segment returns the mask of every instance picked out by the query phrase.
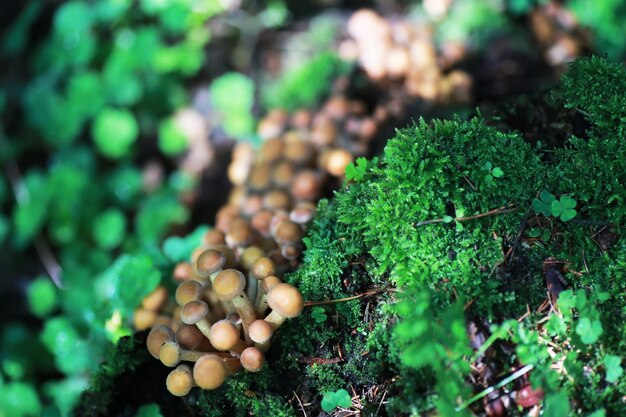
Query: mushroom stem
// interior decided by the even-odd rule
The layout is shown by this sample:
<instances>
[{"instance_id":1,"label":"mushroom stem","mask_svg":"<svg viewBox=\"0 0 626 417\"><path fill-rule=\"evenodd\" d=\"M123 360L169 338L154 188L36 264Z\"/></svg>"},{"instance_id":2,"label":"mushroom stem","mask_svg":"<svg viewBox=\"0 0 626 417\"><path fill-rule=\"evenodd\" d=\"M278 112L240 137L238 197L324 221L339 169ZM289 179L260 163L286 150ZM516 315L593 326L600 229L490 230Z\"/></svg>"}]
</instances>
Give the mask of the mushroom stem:
<instances>
[{"instance_id":1,"label":"mushroom stem","mask_svg":"<svg viewBox=\"0 0 626 417\"><path fill-rule=\"evenodd\" d=\"M275 330L279 327L285 322L286 318L286 317L282 316L277 312L273 309L264 320L266 321L272 326L273 330Z\"/></svg>"},{"instance_id":2,"label":"mushroom stem","mask_svg":"<svg viewBox=\"0 0 626 417\"><path fill-rule=\"evenodd\" d=\"M246 290L246 294L249 300L255 300L259 291L258 286L258 281L250 271L247 276Z\"/></svg>"},{"instance_id":3,"label":"mushroom stem","mask_svg":"<svg viewBox=\"0 0 626 417\"><path fill-rule=\"evenodd\" d=\"M159 353L159 358L163 364L169 367L173 367L182 361L196 362L198 359L207 354L206 352L202 352L183 349L174 341L169 341L162 346Z\"/></svg>"},{"instance_id":4,"label":"mushroom stem","mask_svg":"<svg viewBox=\"0 0 626 417\"><path fill-rule=\"evenodd\" d=\"M240 317L242 321L242 324L244 336L247 343L252 343L249 334L249 326L256 320L256 316L252 304L244 292L240 295L235 297L231 300Z\"/></svg>"}]
</instances>

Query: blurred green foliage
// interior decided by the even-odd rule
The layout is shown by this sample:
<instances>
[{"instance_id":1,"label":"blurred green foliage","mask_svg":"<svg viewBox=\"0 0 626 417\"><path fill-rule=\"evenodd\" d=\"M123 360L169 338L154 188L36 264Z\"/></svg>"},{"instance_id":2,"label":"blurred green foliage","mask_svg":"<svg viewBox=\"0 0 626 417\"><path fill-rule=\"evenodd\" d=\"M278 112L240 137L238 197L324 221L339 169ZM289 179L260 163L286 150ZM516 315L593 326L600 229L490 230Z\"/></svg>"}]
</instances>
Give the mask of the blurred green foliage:
<instances>
[{"instance_id":1,"label":"blurred green foliage","mask_svg":"<svg viewBox=\"0 0 626 417\"><path fill-rule=\"evenodd\" d=\"M9 417L33 415L70 415L111 343L130 333L130 319L141 299L159 284L168 267L159 244L174 224L186 223L190 211L179 199L179 194L195 187L195 179L174 170L165 171L163 180L148 188L137 156L152 153L156 147L166 159L186 151L188 142L172 123L171 114L187 101L184 81L198 72L204 62L204 50L210 37L206 20L225 10L217 0L180 0L152 1L107 0L96 2L75 0L48 6L36 1L25 3L0 45L2 56L24 65L20 77L1 80L3 87L0 112L0 165L4 166L0 178L0 245L15 270L4 271L18 279L23 262L39 266L39 256L64 288L60 291L48 277L38 277L28 285L24 296L31 314L42 320L40 333L32 332L23 323L4 329L0 352L1 374L0 415ZM49 32L42 31L42 22L51 21Z\"/></svg>"},{"instance_id":2,"label":"blurred green foliage","mask_svg":"<svg viewBox=\"0 0 626 417\"><path fill-rule=\"evenodd\" d=\"M211 102L217 112L221 117L221 124L225 132L232 137L243 138L248 137L254 133L255 125L255 120L252 113L254 101L255 88L252 80L244 75L239 73L231 72L223 75L214 80L210 87Z\"/></svg>"},{"instance_id":3,"label":"blurred green foliage","mask_svg":"<svg viewBox=\"0 0 626 417\"><path fill-rule=\"evenodd\" d=\"M262 100L266 107L273 108L295 109L302 107L313 107L324 97L330 93L334 80L341 75L348 72L350 65L343 61L334 53L324 52L310 58L305 58L299 61L297 66L288 70L277 80L264 87L262 91Z\"/></svg>"}]
</instances>

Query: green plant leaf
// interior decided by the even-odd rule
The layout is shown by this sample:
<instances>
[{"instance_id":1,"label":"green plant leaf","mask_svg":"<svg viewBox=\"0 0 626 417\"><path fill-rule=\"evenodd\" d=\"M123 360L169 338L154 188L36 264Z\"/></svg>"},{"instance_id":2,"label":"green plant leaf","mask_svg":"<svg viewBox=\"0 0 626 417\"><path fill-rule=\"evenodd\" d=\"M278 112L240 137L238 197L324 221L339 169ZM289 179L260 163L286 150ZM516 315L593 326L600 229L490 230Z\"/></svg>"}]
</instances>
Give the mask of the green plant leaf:
<instances>
[{"instance_id":1,"label":"green plant leaf","mask_svg":"<svg viewBox=\"0 0 626 417\"><path fill-rule=\"evenodd\" d=\"M445 223L450 223L454 221L454 218L452 216L446 215L444 217L443 215L442 221Z\"/></svg>"},{"instance_id":2,"label":"green plant leaf","mask_svg":"<svg viewBox=\"0 0 626 417\"><path fill-rule=\"evenodd\" d=\"M504 174L503 170L499 167L496 167L491 170L491 175L495 178L500 178L504 176Z\"/></svg>"},{"instance_id":3,"label":"green plant leaf","mask_svg":"<svg viewBox=\"0 0 626 417\"><path fill-rule=\"evenodd\" d=\"M607 382L612 383L616 383L620 378L623 375L624 371L621 365L622 360L621 357L613 355L606 355L603 362L605 368L606 374L605 378Z\"/></svg>"},{"instance_id":4,"label":"green plant leaf","mask_svg":"<svg viewBox=\"0 0 626 417\"><path fill-rule=\"evenodd\" d=\"M564 195L560 197L560 199L561 205L566 209L571 209L575 208L577 203L576 200L566 195Z\"/></svg>"},{"instance_id":5,"label":"green plant leaf","mask_svg":"<svg viewBox=\"0 0 626 417\"><path fill-rule=\"evenodd\" d=\"M548 395L545 399L545 407L543 415L545 417L560 417L569 416L570 410L570 406L568 398L565 393L560 392Z\"/></svg>"},{"instance_id":6,"label":"green plant leaf","mask_svg":"<svg viewBox=\"0 0 626 417\"><path fill-rule=\"evenodd\" d=\"M164 240L163 247L163 251L166 257L173 262L180 262L189 259L194 249L200 245L202 241L202 236L210 229L206 226L200 226L192 233L185 237L171 236Z\"/></svg>"},{"instance_id":7,"label":"green plant leaf","mask_svg":"<svg viewBox=\"0 0 626 417\"><path fill-rule=\"evenodd\" d=\"M93 220L92 233L93 237L97 244L103 249L112 249L118 246L123 240L126 234L127 223L126 218L123 212L116 208L110 208L99 215Z\"/></svg>"},{"instance_id":8,"label":"green plant leaf","mask_svg":"<svg viewBox=\"0 0 626 417\"><path fill-rule=\"evenodd\" d=\"M57 302L57 293L56 288L49 278L45 277L39 277L30 284L27 291L27 297L30 310L36 316L42 318L48 315L56 308Z\"/></svg>"},{"instance_id":9,"label":"green plant leaf","mask_svg":"<svg viewBox=\"0 0 626 417\"><path fill-rule=\"evenodd\" d=\"M562 213L564 209L562 205L559 200L555 200L551 202L550 208L551 214L555 217L559 217L561 213Z\"/></svg>"},{"instance_id":10,"label":"green plant leaf","mask_svg":"<svg viewBox=\"0 0 626 417\"><path fill-rule=\"evenodd\" d=\"M105 108L98 113L92 127L92 135L97 147L102 154L110 158L118 159L128 154L139 133L139 127L133 115L130 111L123 109Z\"/></svg>"},{"instance_id":11,"label":"green plant leaf","mask_svg":"<svg viewBox=\"0 0 626 417\"><path fill-rule=\"evenodd\" d=\"M566 222L574 218L577 214L576 210L570 209L564 209L562 213L561 213L559 217L561 221Z\"/></svg>"},{"instance_id":12,"label":"green plant leaf","mask_svg":"<svg viewBox=\"0 0 626 417\"><path fill-rule=\"evenodd\" d=\"M602 323L598 320L592 320L587 317L582 317L578 322L575 329L576 333L580 336L582 342L586 344L592 344L596 343L603 332Z\"/></svg>"},{"instance_id":13,"label":"green plant leaf","mask_svg":"<svg viewBox=\"0 0 626 417\"><path fill-rule=\"evenodd\" d=\"M160 123L159 128L158 142L159 148L165 155L172 156L178 155L188 149L188 142L186 137L182 131L176 126L172 118L168 118Z\"/></svg>"}]
</instances>

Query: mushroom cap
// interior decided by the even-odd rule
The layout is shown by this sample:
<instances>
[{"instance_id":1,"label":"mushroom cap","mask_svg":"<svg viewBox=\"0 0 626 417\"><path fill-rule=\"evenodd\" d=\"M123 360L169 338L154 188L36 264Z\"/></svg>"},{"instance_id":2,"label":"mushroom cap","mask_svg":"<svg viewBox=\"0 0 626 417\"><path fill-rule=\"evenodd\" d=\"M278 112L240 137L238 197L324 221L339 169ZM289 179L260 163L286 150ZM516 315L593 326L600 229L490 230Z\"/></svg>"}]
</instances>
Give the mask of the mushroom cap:
<instances>
[{"instance_id":1,"label":"mushroom cap","mask_svg":"<svg viewBox=\"0 0 626 417\"><path fill-rule=\"evenodd\" d=\"M353 161L353 157L351 153L347 150L338 148L338 149L329 150L326 155L324 162L324 168L332 175L336 177L340 177L344 175L346 167Z\"/></svg>"},{"instance_id":2,"label":"mushroom cap","mask_svg":"<svg viewBox=\"0 0 626 417\"><path fill-rule=\"evenodd\" d=\"M256 320L250 325L248 330L251 340L257 343L264 343L270 340L273 334L273 329L272 325L268 322L264 320L260 319L261 320Z\"/></svg>"},{"instance_id":3,"label":"mushroom cap","mask_svg":"<svg viewBox=\"0 0 626 417\"><path fill-rule=\"evenodd\" d=\"M190 367L186 365L180 365L177 367L168 374L166 381L166 385L168 390L172 395L179 396L184 396L188 394L194 384L192 372Z\"/></svg>"},{"instance_id":4,"label":"mushroom cap","mask_svg":"<svg viewBox=\"0 0 626 417\"><path fill-rule=\"evenodd\" d=\"M211 343L214 348L220 351L229 351L240 339L239 329L229 320L224 319L217 322L211 327Z\"/></svg>"},{"instance_id":5,"label":"mushroom cap","mask_svg":"<svg viewBox=\"0 0 626 417\"><path fill-rule=\"evenodd\" d=\"M179 306L183 306L189 303L189 302L197 300L201 298L203 291L203 286L198 282L194 280L189 280L181 283L177 288L175 294L175 300Z\"/></svg>"},{"instance_id":6,"label":"mushroom cap","mask_svg":"<svg viewBox=\"0 0 626 417\"><path fill-rule=\"evenodd\" d=\"M181 312L181 321L186 324L193 325L200 321L204 318L209 314L209 307L205 302L197 300L192 301L184 305Z\"/></svg>"},{"instance_id":7,"label":"mushroom cap","mask_svg":"<svg viewBox=\"0 0 626 417\"><path fill-rule=\"evenodd\" d=\"M250 246L243 250L240 258L240 262L244 269L250 271L255 261L265 256L265 252L257 246Z\"/></svg>"},{"instance_id":8,"label":"mushroom cap","mask_svg":"<svg viewBox=\"0 0 626 417\"><path fill-rule=\"evenodd\" d=\"M301 200L313 200L317 199L320 193L321 185L320 181L316 173L311 170L303 170L297 174L292 183L291 188L291 192L296 199Z\"/></svg>"},{"instance_id":9,"label":"mushroom cap","mask_svg":"<svg viewBox=\"0 0 626 417\"><path fill-rule=\"evenodd\" d=\"M292 209L289 215L289 219L295 223L300 224L305 224L309 222L314 216L316 212L316 207L313 203L307 202L300 202Z\"/></svg>"},{"instance_id":10,"label":"mushroom cap","mask_svg":"<svg viewBox=\"0 0 626 417\"><path fill-rule=\"evenodd\" d=\"M271 138L264 141L261 147L261 151L260 152L262 160L268 163L274 162L279 159L282 155L284 147L284 143L282 139L278 138Z\"/></svg>"},{"instance_id":11,"label":"mushroom cap","mask_svg":"<svg viewBox=\"0 0 626 417\"><path fill-rule=\"evenodd\" d=\"M279 224L274 233L274 237L276 241L279 245L284 243L295 242L301 239L302 235L302 229L295 223L290 220L284 220Z\"/></svg>"},{"instance_id":12,"label":"mushroom cap","mask_svg":"<svg viewBox=\"0 0 626 417\"><path fill-rule=\"evenodd\" d=\"M206 232L203 237L203 243L208 246L225 244L225 238L224 233L216 229L213 229Z\"/></svg>"},{"instance_id":13,"label":"mushroom cap","mask_svg":"<svg viewBox=\"0 0 626 417\"><path fill-rule=\"evenodd\" d=\"M291 162L283 160L277 163L273 168L272 173L272 180L274 185L280 187L284 187L288 186L291 182L295 174L295 165Z\"/></svg>"},{"instance_id":14,"label":"mushroom cap","mask_svg":"<svg viewBox=\"0 0 626 417\"><path fill-rule=\"evenodd\" d=\"M175 266L173 273L173 278L177 281L185 281L191 279L193 271L192 265L187 262L180 262Z\"/></svg>"},{"instance_id":15,"label":"mushroom cap","mask_svg":"<svg viewBox=\"0 0 626 417\"><path fill-rule=\"evenodd\" d=\"M240 218L233 220L229 226L228 231L225 237L227 245L232 248L238 246L246 246L250 242L253 237L252 231L248 223L245 219Z\"/></svg>"},{"instance_id":16,"label":"mushroom cap","mask_svg":"<svg viewBox=\"0 0 626 417\"><path fill-rule=\"evenodd\" d=\"M292 285L285 283L281 283L274 286L269 290L267 298L268 304L272 310L284 317L289 318L297 317L301 312L304 306L304 304L302 296L298 289Z\"/></svg>"},{"instance_id":17,"label":"mushroom cap","mask_svg":"<svg viewBox=\"0 0 626 417\"><path fill-rule=\"evenodd\" d=\"M202 341L204 336L197 326L193 325L183 324L176 330L176 340L178 344L182 347L186 349L194 349L199 346Z\"/></svg>"},{"instance_id":18,"label":"mushroom cap","mask_svg":"<svg viewBox=\"0 0 626 417\"><path fill-rule=\"evenodd\" d=\"M288 193L284 191L275 189L268 192L264 195L263 201L263 205L265 209L276 210L288 210L291 205L291 199Z\"/></svg>"},{"instance_id":19,"label":"mushroom cap","mask_svg":"<svg viewBox=\"0 0 626 417\"><path fill-rule=\"evenodd\" d=\"M168 296L168 291L163 285L159 285L158 287L142 299L142 305L145 309L154 311L159 309L167 302Z\"/></svg>"},{"instance_id":20,"label":"mushroom cap","mask_svg":"<svg viewBox=\"0 0 626 417\"><path fill-rule=\"evenodd\" d=\"M282 283L281 279L276 276L272 275L270 275L263 279L261 283L262 290L267 293L268 293L270 289L279 284Z\"/></svg>"},{"instance_id":21,"label":"mushroom cap","mask_svg":"<svg viewBox=\"0 0 626 417\"><path fill-rule=\"evenodd\" d=\"M222 385L227 375L227 371L223 361L220 357L208 354L197 360L193 368L193 378L196 384L202 389L211 390L215 389Z\"/></svg>"},{"instance_id":22,"label":"mushroom cap","mask_svg":"<svg viewBox=\"0 0 626 417\"><path fill-rule=\"evenodd\" d=\"M148 335L146 343L147 348L151 355L157 359L159 359L159 352L163 344L169 341L174 340L175 336L174 332L168 327L164 325L158 325L153 327Z\"/></svg>"},{"instance_id":23,"label":"mushroom cap","mask_svg":"<svg viewBox=\"0 0 626 417\"><path fill-rule=\"evenodd\" d=\"M180 361L181 357L181 349L179 345L174 341L167 341L161 346L159 353L159 358L161 362L165 365L169 367L173 367L177 365Z\"/></svg>"},{"instance_id":24,"label":"mushroom cap","mask_svg":"<svg viewBox=\"0 0 626 417\"><path fill-rule=\"evenodd\" d=\"M264 256L259 258L252 264L251 271L253 275L256 279L263 279L267 277L276 273L276 269L273 261L267 257Z\"/></svg>"},{"instance_id":25,"label":"mushroom cap","mask_svg":"<svg viewBox=\"0 0 626 417\"><path fill-rule=\"evenodd\" d=\"M222 300L227 301L239 295L244 291L246 283L245 276L240 271L233 269L226 269L219 273L216 277L213 283L213 289L216 295Z\"/></svg>"},{"instance_id":26,"label":"mushroom cap","mask_svg":"<svg viewBox=\"0 0 626 417\"><path fill-rule=\"evenodd\" d=\"M249 347L242 351L240 356L241 366L248 371L252 372L256 372L260 370L263 366L265 362L265 356L258 348L254 347Z\"/></svg>"},{"instance_id":27,"label":"mushroom cap","mask_svg":"<svg viewBox=\"0 0 626 417\"><path fill-rule=\"evenodd\" d=\"M139 331L145 330L151 327L156 323L157 317L157 312L143 308L140 308L134 311L133 318L133 324L136 330Z\"/></svg>"},{"instance_id":28,"label":"mushroom cap","mask_svg":"<svg viewBox=\"0 0 626 417\"><path fill-rule=\"evenodd\" d=\"M214 273L223 267L226 261L226 256L221 252L215 249L208 249L200 254L196 262L196 268L198 273L203 276L208 276Z\"/></svg>"},{"instance_id":29,"label":"mushroom cap","mask_svg":"<svg viewBox=\"0 0 626 417\"><path fill-rule=\"evenodd\" d=\"M274 213L270 210L265 210L265 209L256 213L251 220L251 224L253 228L263 236L268 238L270 235L270 224Z\"/></svg>"}]
</instances>

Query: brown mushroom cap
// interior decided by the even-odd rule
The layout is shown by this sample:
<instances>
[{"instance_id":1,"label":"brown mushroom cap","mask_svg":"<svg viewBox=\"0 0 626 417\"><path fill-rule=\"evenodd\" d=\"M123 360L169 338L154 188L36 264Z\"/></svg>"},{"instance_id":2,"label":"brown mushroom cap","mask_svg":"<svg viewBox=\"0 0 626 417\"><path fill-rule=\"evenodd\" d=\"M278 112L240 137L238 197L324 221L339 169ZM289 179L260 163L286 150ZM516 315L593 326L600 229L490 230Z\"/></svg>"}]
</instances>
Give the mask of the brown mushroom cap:
<instances>
[{"instance_id":1,"label":"brown mushroom cap","mask_svg":"<svg viewBox=\"0 0 626 417\"><path fill-rule=\"evenodd\" d=\"M203 286L198 282L194 280L189 280L181 283L177 288L175 294L175 300L179 306L184 306L192 301L199 300L202 296L203 290Z\"/></svg>"},{"instance_id":2,"label":"brown mushroom cap","mask_svg":"<svg viewBox=\"0 0 626 417\"><path fill-rule=\"evenodd\" d=\"M191 264L187 262L180 262L175 266L173 273L173 278L177 281L185 281L191 279L193 272L193 268Z\"/></svg>"},{"instance_id":3,"label":"brown mushroom cap","mask_svg":"<svg viewBox=\"0 0 626 417\"><path fill-rule=\"evenodd\" d=\"M268 342L271 338L273 334L273 329L271 325L267 321L263 320L256 320L249 326L249 333L251 340L257 343L264 343Z\"/></svg>"},{"instance_id":4,"label":"brown mushroom cap","mask_svg":"<svg viewBox=\"0 0 626 417\"><path fill-rule=\"evenodd\" d=\"M244 290L246 283L245 276L240 271L233 269L226 269L218 274L213 283L213 288L216 295L222 300L227 301L241 294Z\"/></svg>"},{"instance_id":5,"label":"brown mushroom cap","mask_svg":"<svg viewBox=\"0 0 626 417\"><path fill-rule=\"evenodd\" d=\"M279 245L287 243L299 241L302 237L302 229L295 223L289 220L285 220L280 223L276 229L274 233L274 237L276 241Z\"/></svg>"},{"instance_id":6,"label":"brown mushroom cap","mask_svg":"<svg viewBox=\"0 0 626 417\"><path fill-rule=\"evenodd\" d=\"M253 234L251 229L247 221L243 219L236 219L231 222L229 228L225 238L228 246L232 248L240 246L245 246L253 239Z\"/></svg>"},{"instance_id":7,"label":"brown mushroom cap","mask_svg":"<svg viewBox=\"0 0 626 417\"><path fill-rule=\"evenodd\" d=\"M291 199L288 193L284 191L280 190L273 190L266 193L263 199L263 205L265 209L274 210L288 210L291 205Z\"/></svg>"},{"instance_id":8,"label":"brown mushroom cap","mask_svg":"<svg viewBox=\"0 0 626 417\"><path fill-rule=\"evenodd\" d=\"M273 216L273 212L270 210L261 210L252 217L251 222L252 227L264 237L270 237L270 228L271 220Z\"/></svg>"},{"instance_id":9,"label":"brown mushroom cap","mask_svg":"<svg viewBox=\"0 0 626 417\"><path fill-rule=\"evenodd\" d=\"M212 274L221 269L224 265L226 261L226 256L221 252L215 249L208 249L200 254L196 262L196 268L198 273L203 276L208 276Z\"/></svg>"},{"instance_id":10,"label":"brown mushroom cap","mask_svg":"<svg viewBox=\"0 0 626 417\"><path fill-rule=\"evenodd\" d=\"M143 308L140 308L134 311L133 318L133 324L136 330L139 331L145 330L151 327L156 323L157 319L157 312Z\"/></svg>"},{"instance_id":11,"label":"brown mushroom cap","mask_svg":"<svg viewBox=\"0 0 626 417\"><path fill-rule=\"evenodd\" d=\"M184 396L188 394L194 384L192 372L190 367L186 365L180 365L177 367L168 374L166 381L166 385L168 390L172 395L179 396Z\"/></svg>"},{"instance_id":12,"label":"brown mushroom cap","mask_svg":"<svg viewBox=\"0 0 626 417\"><path fill-rule=\"evenodd\" d=\"M273 162L279 159L282 155L284 147L284 142L279 138L271 138L264 141L261 147L261 151L260 152L262 160L269 163Z\"/></svg>"},{"instance_id":13,"label":"brown mushroom cap","mask_svg":"<svg viewBox=\"0 0 626 417\"><path fill-rule=\"evenodd\" d=\"M298 200L314 200L319 197L321 186L320 181L317 174L311 170L303 170L297 174L292 183L291 190L294 197Z\"/></svg>"},{"instance_id":14,"label":"brown mushroom cap","mask_svg":"<svg viewBox=\"0 0 626 417\"><path fill-rule=\"evenodd\" d=\"M272 180L274 184L279 187L284 187L288 186L291 182L295 174L295 167L293 163L288 161L279 161L274 167L272 171Z\"/></svg>"},{"instance_id":15,"label":"brown mushroom cap","mask_svg":"<svg viewBox=\"0 0 626 417\"><path fill-rule=\"evenodd\" d=\"M263 353L259 349L255 347L248 347L242 352L240 356L241 364L243 368L250 372L256 372L260 370L263 366L265 362L265 357Z\"/></svg>"},{"instance_id":16,"label":"brown mushroom cap","mask_svg":"<svg viewBox=\"0 0 626 417\"><path fill-rule=\"evenodd\" d=\"M240 339L239 329L229 320L224 319L219 321L212 325L211 330L211 343L216 350L223 351L231 350L237 343Z\"/></svg>"},{"instance_id":17,"label":"brown mushroom cap","mask_svg":"<svg viewBox=\"0 0 626 417\"><path fill-rule=\"evenodd\" d=\"M167 341L161 346L159 353L159 358L163 364L169 367L174 367L180 362L181 358L181 349L179 345L174 341Z\"/></svg>"},{"instance_id":18,"label":"brown mushroom cap","mask_svg":"<svg viewBox=\"0 0 626 417\"><path fill-rule=\"evenodd\" d=\"M183 323L191 325L195 324L205 318L209 314L209 310L208 306L205 302L197 300L188 302L184 305L181 314L181 319Z\"/></svg>"},{"instance_id":19,"label":"brown mushroom cap","mask_svg":"<svg viewBox=\"0 0 626 417\"><path fill-rule=\"evenodd\" d=\"M312 220L316 212L316 207L314 203L308 202L300 202L292 209L289 215L289 219L295 223L301 225L305 224Z\"/></svg>"},{"instance_id":20,"label":"brown mushroom cap","mask_svg":"<svg viewBox=\"0 0 626 417\"><path fill-rule=\"evenodd\" d=\"M346 167L350 164L353 160L352 154L348 151L344 149L334 149L327 152L324 159L324 167L332 176L340 177L344 175Z\"/></svg>"},{"instance_id":21,"label":"brown mushroom cap","mask_svg":"<svg viewBox=\"0 0 626 417\"><path fill-rule=\"evenodd\" d=\"M193 378L196 384L202 389L211 390L215 389L222 385L227 375L227 371L223 361L219 356L207 355L199 359L195 364L193 370Z\"/></svg>"},{"instance_id":22,"label":"brown mushroom cap","mask_svg":"<svg viewBox=\"0 0 626 417\"><path fill-rule=\"evenodd\" d=\"M275 286L282 283L282 281L277 277L273 275L269 275L271 276L268 276L262 281L261 286L262 290L266 293L267 293Z\"/></svg>"},{"instance_id":23,"label":"brown mushroom cap","mask_svg":"<svg viewBox=\"0 0 626 417\"><path fill-rule=\"evenodd\" d=\"M271 182L271 168L269 164L265 163L257 163L252 169L249 175L248 179L248 183L251 189L254 190L261 191L266 189L270 186Z\"/></svg>"},{"instance_id":24,"label":"brown mushroom cap","mask_svg":"<svg viewBox=\"0 0 626 417\"><path fill-rule=\"evenodd\" d=\"M258 279L263 279L270 275L274 275L276 272L275 266L273 261L267 257L260 257L252 264L251 271L254 277Z\"/></svg>"},{"instance_id":25,"label":"brown mushroom cap","mask_svg":"<svg viewBox=\"0 0 626 417\"><path fill-rule=\"evenodd\" d=\"M216 229L213 229L206 232L203 237L203 241L204 245L210 246L215 245L221 245L225 244L225 238L224 233Z\"/></svg>"},{"instance_id":26,"label":"brown mushroom cap","mask_svg":"<svg viewBox=\"0 0 626 417\"><path fill-rule=\"evenodd\" d=\"M268 304L272 310L284 317L289 318L297 317L301 313L304 306L304 302L301 294L298 289L291 285L286 283L280 283L271 288L268 293Z\"/></svg>"},{"instance_id":27,"label":"brown mushroom cap","mask_svg":"<svg viewBox=\"0 0 626 417\"><path fill-rule=\"evenodd\" d=\"M263 257L264 257L265 253L262 249L257 246L248 246L242 253L240 259L241 266L247 271L250 271L254 262Z\"/></svg>"},{"instance_id":28,"label":"brown mushroom cap","mask_svg":"<svg viewBox=\"0 0 626 417\"><path fill-rule=\"evenodd\" d=\"M159 352L163 344L169 341L174 340L175 336L174 332L168 327L164 325L157 325L152 329L148 335L146 343L148 350L153 357L157 359L159 358Z\"/></svg>"},{"instance_id":29,"label":"brown mushroom cap","mask_svg":"<svg viewBox=\"0 0 626 417\"><path fill-rule=\"evenodd\" d=\"M203 342L204 336L197 326L193 325L183 324L176 330L176 340L178 344L182 347L186 349L195 349Z\"/></svg>"},{"instance_id":30,"label":"brown mushroom cap","mask_svg":"<svg viewBox=\"0 0 626 417\"><path fill-rule=\"evenodd\" d=\"M160 309L166 303L168 298L168 294L167 290L164 286L160 285L158 287L145 297L142 300L142 306L146 309L155 311Z\"/></svg>"}]
</instances>

